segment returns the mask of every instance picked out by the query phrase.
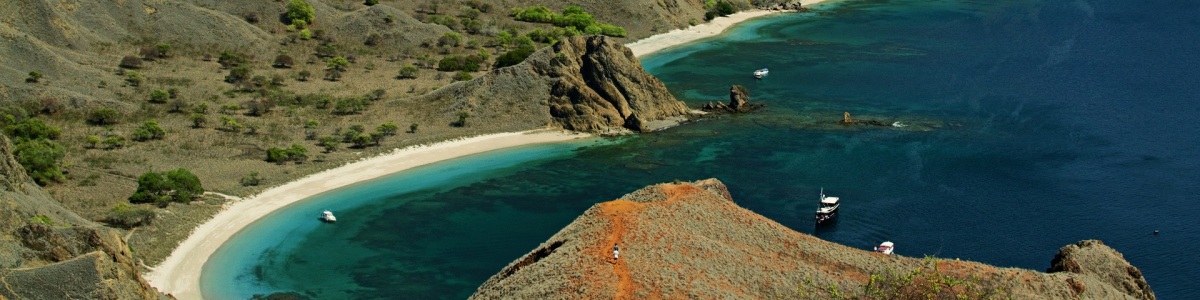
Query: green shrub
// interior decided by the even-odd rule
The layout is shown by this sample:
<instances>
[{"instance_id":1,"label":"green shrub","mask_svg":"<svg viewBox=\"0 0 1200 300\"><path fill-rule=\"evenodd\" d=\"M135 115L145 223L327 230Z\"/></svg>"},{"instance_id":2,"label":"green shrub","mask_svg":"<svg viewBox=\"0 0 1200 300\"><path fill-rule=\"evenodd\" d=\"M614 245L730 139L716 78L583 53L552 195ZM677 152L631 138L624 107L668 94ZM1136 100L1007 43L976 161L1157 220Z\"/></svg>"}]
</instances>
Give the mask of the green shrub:
<instances>
[{"instance_id":1,"label":"green shrub","mask_svg":"<svg viewBox=\"0 0 1200 300\"><path fill-rule=\"evenodd\" d=\"M44 139L55 140L61 136L61 129L48 125L41 120L36 118L28 118L14 124L6 126L4 130L14 141L14 143L19 143L28 140Z\"/></svg>"},{"instance_id":2,"label":"green shrub","mask_svg":"<svg viewBox=\"0 0 1200 300\"><path fill-rule=\"evenodd\" d=\"M28 73L29 77L25 79L27 83L37 83L43 78L43 74L37 71L32 71Z\"/></svg>"},{"instance_id":3,"label":"green shrub","mask_svg":"<svg viewBox=\"0 0 1200 300\"><path fill-rule=\"evenodd\" d=\"M132 139L136 141L146 141L154 139L162 140L165 136L165 130L154 120L148 120L140 127L134 130Z\"/></svg>"},{"instance_id":4,"label":"green shrub","mask_svg":"<svg viewBox=\"0 0 1200 300\"><path fill-rule=\"evenodd\" d=\"M126 56L122 58L119 64L119 67L125 69L140 69L142 66L142 59L135 56Z\"/></svg>"},{"instance_id":5,"label":"green shrub","mask_svg":"<svg viewBox=\"0 0 1200 300\"><path fill-rule=\"evenodd\" d=\"M119 113L115 110L108 108L101 108L89 113L87 120L88 123L94 125L110 125L118 123Z\"/></svg>"},{"instance_id":6,"label":"green shrub","mask_svg":"<svg viewBox=\"0 0 1200 300\"><path fill-rule=\"evenodd\" d=\"M155 203L160 205L164 205L168 202L176 202L187 203L193 200L195 196L203 194L204 190L201 183L197 177L187 169L181 168L161 173L151 172L145 173L138 178L138 186L136 192L128 199L132 203Z\"/></svg>"},{"instance_id":7,"label":"green shrub","mask_svg":"<svg viewBox=\"0 0 1200 300\"><path fill-rule=\"evenodd\" d=\"M485 62L486 58L477 54L475 55L468 55L464 56L460 55L455 55L446 57L439 61L437 69L440 71L463 71L474 72L480 70L481 64Z\"/></svg>"},{"instance_id":8,"label":"green shrub","mask_svg":"<svg viewBox=\"0 0 1200 300\"><path fill-rule=\"evenodd\" d=\"M286 16L290 23L294 24L301 20L304 24L312 24L315 19L315 9L305 1L301 0L290 0L287 6Z\"/></svg>"},{"instance_id":9,"label":"green shrub","mask_svg":"<svg viewBox=\"0 0 1200 300\"><path fill-rule=\"evenodd\" d=\"M149 102L154 103L166 103L170 97L168 91L161 89L155 89L150 92Z\"/></svg>"},{"instance_id":10,"label":"green shrub","mask_svg":"<svg viewBox=\"0 0 1200 300\"><path fill-rule=\"evenodd\" d=\"M514 8L510 14L515 20L522 21L540 23L551 23L558 15L545 6L532 6L524 8Z\"/></svg>"},{"instance_id":11,"label":"green shrub","mask_svg":"<svg viewBox=\"0 0 1200 300\"><path fill-rule=\"evenodd\" d=\"M381 125L376 128L376 131L388 136L395 135L399 129L398 125L395 122L389 121Z\"/></svg>"},{"instance_id":12,"label":"green shrub","mask_svg":"<svg viewBox=\"0 0 1200 300\"><path fill-rule=\"evenodd\" d=\"M46 185L53 182L61 182L65 180L64 176L61 169L62 160L64 156L64 149L60 144L44 138L40 138L33 140L27 140L16 144L13 151L14 155L18 162L25 170L27 174L31 177L40 185Z\"/></svg>"},{"instance_id":13,"label":"green shrub","mask_svg":"<svg viewBox=\"0 0 1200 300\"><path fill-rule=\"evenodd\" d=\"M368 6L372 6L377 4L380 2L377 0L366 0L364 4Z\"/></svg>"},{"instance_id":14,"label":"green shrub","mask_svg":"<svg viewBox=\"0 0 1200 300\"><path fill-rule=\"evenodd\" d=\"M111 225L124 228L132 228L150 224L156 218L156 214L152 210L137 206L130 205L126 203L117 203L106 215L103 221Z\"/></svg>"},{"instance_id":15,"label":"green shrub","mask_svg":"<svg viewBox=\"0 0 1200 300\"><path fill-rule=\"evenodd\" d=\"M248 61L245 57L239 54L229 51L224 51L219 54L218 62L222 67L227 69L233 67L240 66Z\"/></svg>"},{"instance_id":16,"label":"green shrub","mask_svg":"<svg viewBox=\"0 0 1200 300\"><path fill-rule=\"evenodd\" d=\"M127 71L125 81L130 86L137 87L141 85L144 80L140 73L133 71Z\"/></svg>"},{"instance_id":17,"label":"green shrub","mask_svg":"<svg viewBox=\"0 0 1200 300\"><path fill-rule=\"evenodd\" d=\"M468 72L466 71L459 71L451 78L455 81L467 81L473 79L472 75Z\"/></svg>"},{"instance_id":18,"label":"green shrub","mask_svg":"<svg viewBox=\"0 0 1200 300\"><path fill-rule=\"evenodd\" d=\"M243 186L256 186L260 185L261 181L258 172L251 172L246 176L242 177L238 182Z\"/></svg>"},{"instance_id":19,"label":"green shrub","mask_svg":"<svg viewBox=\"0 0 1200 300\"><path fill-rule=\"evenodd\" d=\"M498 68L514 65L524 61L530 55L536 51L532 46L523 46L500 55L496 60L495 67Z\"/></svg>"}]
</instances>

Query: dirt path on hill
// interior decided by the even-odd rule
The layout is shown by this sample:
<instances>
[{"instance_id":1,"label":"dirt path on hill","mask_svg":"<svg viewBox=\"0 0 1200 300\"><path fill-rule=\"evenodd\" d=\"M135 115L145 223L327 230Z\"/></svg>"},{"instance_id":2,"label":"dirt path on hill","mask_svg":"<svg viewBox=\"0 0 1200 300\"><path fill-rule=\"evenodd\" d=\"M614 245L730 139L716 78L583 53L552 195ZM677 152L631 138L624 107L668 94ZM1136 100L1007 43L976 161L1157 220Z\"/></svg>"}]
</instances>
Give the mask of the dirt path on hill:
<instances>
[{"instance_id":1,"label":"dirt path on hill","mask_svg":"<svg viewBox=\"0 0 1200 300\"><path fill-rule=\"evenodd\" d=\"M603 248L611 251L610 245L620 245L627 230L626 217L640 208L638 203L625 200L617 200L611 202L605 203L602 208L605 216L607 216L613 224L609 235L604 244L599 245ZM625 259L620 259L614 260L611 256L606 258L607 261L613 264L613 273L618 279L616 294L614 299L634 299L633 295L636 288L636 286L632 279L632 275L627 264Z\"/></svg>"}]
</instances>

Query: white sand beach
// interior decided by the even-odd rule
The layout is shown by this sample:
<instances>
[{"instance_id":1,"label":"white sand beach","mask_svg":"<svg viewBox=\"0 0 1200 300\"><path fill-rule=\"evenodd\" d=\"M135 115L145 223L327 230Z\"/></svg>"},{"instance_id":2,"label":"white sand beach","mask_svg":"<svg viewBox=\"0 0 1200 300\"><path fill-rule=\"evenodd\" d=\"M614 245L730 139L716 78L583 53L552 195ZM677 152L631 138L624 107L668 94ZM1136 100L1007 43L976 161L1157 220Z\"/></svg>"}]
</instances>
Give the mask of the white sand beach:
<instances>
[{"instance_id":1,"label":"white sand beach","mask_svg":"<svg viewBox=\"0 0 1200 300\"><path fill-rule=\"evenodd\" d=\"M204 264L213 253L236 233L253 222L280 208L323 192L419 166L469 155L518 146L567 141L591 137L591 135L561 130L545 129L521 132L492 134L443 142L430 145L398 149L390 153L351 163L302 178L235 202L206 222L194 229L190 236L177 247L168 258L144 276L152 286L179 299L202 299L199 287L201 270Z\"/></svg>"},{"instance_id":2,"label":"white sand beach","mask_svg":"<svg viewBox=\"0 0 1200 300\"><path fill-rule=\"evenodd\" d=\"M706 38L719 35L734 25L748 20L769 15L789 12L787 11L759 10L750 10L740 12L724 17L718 17L707 23L700 24L681 29L676 29L669 32L655 35L624 45L631 49L635 56L640 57L669 48L689 43ZM814 5L829 0L801 0L802 6Z\"/></svg>"}]
</instances>

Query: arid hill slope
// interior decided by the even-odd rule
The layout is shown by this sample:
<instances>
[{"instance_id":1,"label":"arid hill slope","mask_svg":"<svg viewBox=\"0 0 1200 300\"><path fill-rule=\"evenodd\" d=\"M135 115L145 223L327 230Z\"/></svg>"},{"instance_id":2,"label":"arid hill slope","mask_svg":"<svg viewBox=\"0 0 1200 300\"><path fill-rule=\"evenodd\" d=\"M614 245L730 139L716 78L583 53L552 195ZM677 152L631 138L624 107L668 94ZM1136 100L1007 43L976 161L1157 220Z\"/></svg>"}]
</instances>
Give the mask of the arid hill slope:
<instances>
[{"instance_id":1,"label":"arid hill slope","mask_svg":"<svg viewBox=\"0 0 1200 300\"><path fill-rule=\"evenodd\" d=\"M141 278L129 248L117 232L90 222L63 208L29 178L13 157L8 138L0 134L0 283L0 299L158 299L158 293Z\"/></svg>"},{"instance_id":2,"label":"arid hill slope","mask_svg":"<svg viewBox=\"0 0 1200 300\"><path fill-rule=\"evenodd\" d=\"M1122 258L1121 254L1097 241L1086 241L1062 248L1049 273L1010 268L999 268L975 262L885 255L838 245L792 230L736 205L723 183L713 178L692 183L669 183L648 187L608 202L597 204L533 251L508 265L480 287L472 299L655 299L659 298L758 299L784 298L811 299L857 298L874 299L924 299L931 294L937 299L1006 299L1154 299L1154 295L1138 270ZM620 244L620 260L613 260L613 245Z\"/></svg>"}]
</instances>

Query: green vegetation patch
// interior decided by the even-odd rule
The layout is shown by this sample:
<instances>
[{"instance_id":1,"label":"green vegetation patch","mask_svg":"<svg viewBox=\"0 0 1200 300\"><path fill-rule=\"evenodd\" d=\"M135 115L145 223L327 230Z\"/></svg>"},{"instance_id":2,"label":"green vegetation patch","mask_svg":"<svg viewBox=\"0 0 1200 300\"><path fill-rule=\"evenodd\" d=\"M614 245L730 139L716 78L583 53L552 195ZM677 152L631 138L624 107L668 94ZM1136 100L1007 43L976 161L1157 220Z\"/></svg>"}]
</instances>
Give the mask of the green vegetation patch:
<instances>
[{"instance_id":1,"label":"green vegetation patch","mask_svg":"<svg viewBox=\"0 0 1200 300\"><path fill-rule=\"evenodd\" d=\"M547 7L538 5L522 8L514 8L510 14L515 20L538 23L549 23L559 27L571 30L575 33L600 34L608 36L621 37L626 36L626 30L621 27L606 23L597 22L593 16L585 11L580 7L576 5L569 6L560 13L556 13L552 11Z\"/></svg>"},{"instance_id":2,"label":"green vegetation patch","mask_svg":"<svg viewBox=\"0 0 1200 300\"><path fill-rule=\"evenodd\" d=\"M170 202L190 203L195 197L204 193L203 187L199 179L190 171L182 168L164 172L146 172L138 178L138 188L128 200L132 203L153 203L161 205L165 205Z\"/></svg>"}]
</instances>

